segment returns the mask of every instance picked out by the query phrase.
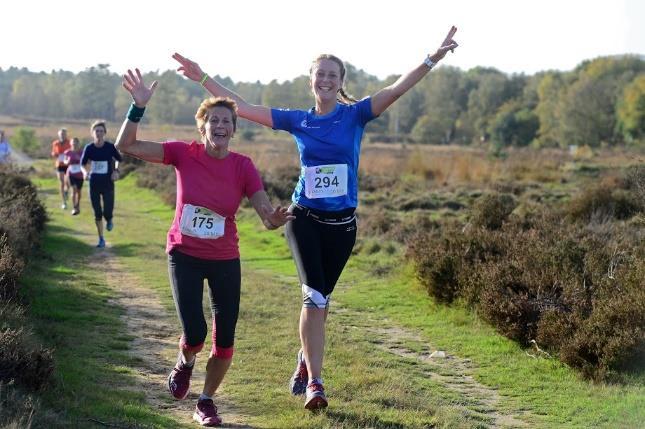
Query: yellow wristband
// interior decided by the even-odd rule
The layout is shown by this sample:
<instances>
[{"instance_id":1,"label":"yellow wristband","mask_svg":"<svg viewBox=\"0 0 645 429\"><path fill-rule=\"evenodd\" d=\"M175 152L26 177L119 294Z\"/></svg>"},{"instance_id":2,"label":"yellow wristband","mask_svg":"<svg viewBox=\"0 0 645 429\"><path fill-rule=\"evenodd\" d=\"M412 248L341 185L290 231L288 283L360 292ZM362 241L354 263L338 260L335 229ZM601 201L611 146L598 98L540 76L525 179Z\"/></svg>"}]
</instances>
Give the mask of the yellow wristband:
<instances>
[{"instance_id":1,"label":"yellow wristband","mask_svg":"<svg viewBox=\"0 0 645 429\"><path fill-rule=\"evenodd\" d=\"M208 74L206 73L204 73L204 74L201 80L200 79L200 84L203 86L208 78Z\"/></svg>"}]
</instances>

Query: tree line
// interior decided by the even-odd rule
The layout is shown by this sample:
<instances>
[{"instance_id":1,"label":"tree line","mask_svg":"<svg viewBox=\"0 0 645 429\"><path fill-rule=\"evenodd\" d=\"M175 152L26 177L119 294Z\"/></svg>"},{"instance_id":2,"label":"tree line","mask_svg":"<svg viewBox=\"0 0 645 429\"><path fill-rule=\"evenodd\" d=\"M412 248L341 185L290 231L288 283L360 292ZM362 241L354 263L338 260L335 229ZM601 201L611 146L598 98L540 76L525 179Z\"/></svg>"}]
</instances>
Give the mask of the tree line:
<instances>
[{"instance_id":1,"label":"tree line","mask_svg":"<svg viewBox=\"0 0 645 429\"><path fill-rule=\"evenodd\" d=\"M508 75L493 68L478 67L465 71L449 66L442 66L432 72L379 118L368 125L367 131L382 141L410 141L435 144L468 144L485 141L501 146L565 147L572 144L594 146L622 144L642 144L645 136L645 59L640 55L622 55L584 61L571 71L545 71L530 75L518 74ZM100 64L75 74L64 70L36 73L23 68L0 69L0 114L34 117L119 120L127 110L130 99L120 86L121 78L119 74L111 72L108 64ZM196 107L206 95L203 89L172 70L145 74L146 81L159 80L159 86L144 120L156 124L193 124ZM308 76L304 75L282 83L275 80L268 83L235 82L227 77L214 76L217 80L238 93L251 103L290 108L309 108L312 103ZM395 81L399 77L394 75L382 80L348 63L346 81L348 92L360 99ZM240 128L247 131L255 129L255 125L241 120Z\"/></svg>"}]
</instances>

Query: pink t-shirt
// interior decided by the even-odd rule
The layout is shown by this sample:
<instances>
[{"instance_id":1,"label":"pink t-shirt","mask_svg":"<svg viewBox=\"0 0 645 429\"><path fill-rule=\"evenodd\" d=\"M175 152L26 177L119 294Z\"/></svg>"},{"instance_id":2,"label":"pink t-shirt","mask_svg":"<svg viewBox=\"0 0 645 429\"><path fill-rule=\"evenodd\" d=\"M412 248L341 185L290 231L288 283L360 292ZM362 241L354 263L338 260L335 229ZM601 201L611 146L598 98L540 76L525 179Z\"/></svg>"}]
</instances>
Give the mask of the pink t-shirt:
<instances>
[{"instance_id":1,"label":"pink t-shirt","mask_svg":"<svg viewBox=\"0 0 645 429\"><path fill-rule=\"evenodd\" d=\"M83 179L83 174L80 168L80 163L82 155L82 150L76 151L76 152L71 149L69 149L64 152L65 157L69 160L67 164L68 168L66 172L68 176L76 178ZM75 165L75 168L70 166Z\"/></svg>"},{"instance_id":2,"label":"pink t-shirt","mask_svg":"<svg viewBox=\"0 0 645 429\"><path fill-rule=\"evenodd\" d=\"M177 181L177 193L175 217L167 236L167 252L175 249L194 257L212 260L225 260L239 258L238 236L235 221L235 215L244 197L249 198L259 191L263 189L261 178L252 161L249 157L233 152L223 159L213 158L206 153L204 145L194 141L190 143L175 141L163 143L164 155L163 163L175 166ZM223 236L216 238L201 238L197 235L187 235L186 225L205 228L209 224L217 223L217 218L212 212L224 218ZM200 218L190 206L206 209L212 213ZM182 214L188 218L182 220Z\"/></svg>"}]
</instances>

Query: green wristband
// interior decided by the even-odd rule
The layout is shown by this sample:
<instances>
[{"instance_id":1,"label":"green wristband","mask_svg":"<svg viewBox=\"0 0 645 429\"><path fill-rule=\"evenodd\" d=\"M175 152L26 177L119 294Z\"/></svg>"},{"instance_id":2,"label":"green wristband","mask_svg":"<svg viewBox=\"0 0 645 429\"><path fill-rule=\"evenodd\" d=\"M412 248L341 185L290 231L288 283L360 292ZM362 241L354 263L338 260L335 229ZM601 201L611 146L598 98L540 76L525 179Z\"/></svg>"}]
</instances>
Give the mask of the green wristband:
<instances>
[{"instance_id":1,"label":"green wristband","mask_svg":"<svg viewBox=\"0 0 645 429\"><path fill-rule=\"evenodd\" d=\"M129 110L127 114L127 119L133 122L138 123L141 119L142 118L145 111L145 107L141 108L142 107L138 107L133 103L132 103Z\"/></svg>"},{"instance_id":2,"label":"green wristband","mask_svg":"<svg viewBox=\"0 0 645 429\"><path fill-rule=\"evenodd\" d=\"M204 74L200 81L200 84L203 86L208 78L208 74L206 73L204 73Z\"/></svg>"}]
</instances>

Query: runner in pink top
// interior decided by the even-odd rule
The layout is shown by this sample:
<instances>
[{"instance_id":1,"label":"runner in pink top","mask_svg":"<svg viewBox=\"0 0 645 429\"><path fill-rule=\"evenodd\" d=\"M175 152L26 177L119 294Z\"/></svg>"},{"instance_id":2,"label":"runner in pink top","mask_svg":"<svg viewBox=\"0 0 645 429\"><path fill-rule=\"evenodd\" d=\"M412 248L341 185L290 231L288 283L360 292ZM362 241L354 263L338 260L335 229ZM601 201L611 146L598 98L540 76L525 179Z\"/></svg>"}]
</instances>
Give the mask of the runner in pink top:
<instances>
[{"instance_id":1,"label":"runner in pink top","mask_svg":"<svg viewBox=\"0 0 645 429\"><path fill-rule=\"evenodd\" d=\"M67 180L72 189L72 196L73 208L71 214L77 216L80 212L80 207L81 189L83 185L84 178L80 163L83 151L80 149L79 140L77 137L71 139L71 148L64 152L64 162L67 167L66 172Z\"/></svg>"},{"instance_id":2,"label":"runner in pink top","mask_svg":"<svg viewBox=\"0 0 645 429\"><path fill-rule=\"evenodd\" d=\"M239 309L241 274L235 215L243 198L247 197L267 229L276 229L295 217L282 207L273 208L262 185L260 177L250 158L228 150L229 142L236 129L237 107L233 100L225 98L211 98L203 101L195 116L202 141L189 143L178 141L162 143L138 140L136 135L138 124L158 83L146 87L138 68L136 74L129 70L123 78L123 86L131 95L134 101L123 124L116 142L118 150L146 161L173 165L177 176L177 195L175 217L167 236L170 281L177 311L183 327L177 363L168 377L168 389L177 400L187 398L196 355L202 348L208 331L202 308L203 280L208 280L213 321L213 345L206 368L206 379L193 416L202 426L219 426L222 422L212 398L231 364L235 330Z\"/></svg>"},{"instance_id":3,"label":"runner in pink top","mask_svg":"<svg viewBox=\"0 0 645 429\"><path fill-rule=\"evenodd\" d=\"M194 141L189 144L182 142L167 142L163 144L164 156L163 163L175 166L177 181L177 195L175 217L172 225L168 233L166 250L169 254L175 247L182 252L198 258L223 260L239 258L238 237L235 221L235 215L243 198L251 198L256 192L264 190L261 179L250 158L246 156L230 151L224 159L213 158L207 154L205 145ZM180 221L186 204L208 208L225 219L224 226L224 234L220 239L206 240L188 235L182 234Z\"/></svg>"}]
</instances>

